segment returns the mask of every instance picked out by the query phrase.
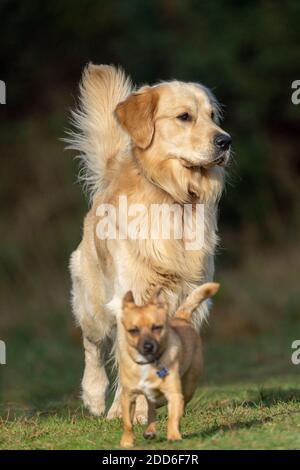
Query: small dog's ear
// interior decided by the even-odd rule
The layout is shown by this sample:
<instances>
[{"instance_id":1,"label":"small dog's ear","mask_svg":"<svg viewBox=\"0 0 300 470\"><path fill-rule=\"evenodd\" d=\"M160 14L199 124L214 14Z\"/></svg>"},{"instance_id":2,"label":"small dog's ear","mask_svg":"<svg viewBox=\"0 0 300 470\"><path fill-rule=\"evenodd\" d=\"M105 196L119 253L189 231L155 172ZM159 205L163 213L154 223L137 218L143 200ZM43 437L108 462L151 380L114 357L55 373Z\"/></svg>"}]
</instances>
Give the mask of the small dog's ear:
<instances>
[{"instance_id":1,"label":"small dog's ear","mask_svg":"<svg viewBox=\"0 0 300 470\"><path fill-rule=\"evenodd\" d=\"M131 307L135 305L134 299L132 291L129 291L124 295L123 300L123 307Z\"/></svg>"},{"instance_id":2,"label":"small dog's ear","mask_svg":"<svg viewBox=\"0 0 300 470\"><path fill-rule=\"evenodd\" d=\"M165 298L163 294L163 289L161 286L157 286L154 291L151 299L151 303L155 304L153 305L166 306L166 302Z\"/></svg>"}]
</instances>

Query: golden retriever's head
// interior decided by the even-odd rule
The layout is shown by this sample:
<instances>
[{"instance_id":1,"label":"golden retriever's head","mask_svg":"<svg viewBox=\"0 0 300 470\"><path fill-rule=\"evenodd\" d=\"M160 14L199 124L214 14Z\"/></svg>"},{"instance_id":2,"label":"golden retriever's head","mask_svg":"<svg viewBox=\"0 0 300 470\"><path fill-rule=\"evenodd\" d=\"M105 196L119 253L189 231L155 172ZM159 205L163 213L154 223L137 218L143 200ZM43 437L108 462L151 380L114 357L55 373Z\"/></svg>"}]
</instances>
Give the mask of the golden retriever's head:
<instances>
[{"instance_id":1,"label":"golden retriever's head","mask_svg":"<svg viewBox=\"0 0 300 470\"><path fill-rule=\"evenodd\" d=\"M231 136L219 127L219 106L212 93L204 87L197 84L174 81L161 83L152 87L146 86L131 95L116 107L116 114L121 125L131 136L136 155L142 167L146 168L147 176L153 181L164 187L163 180L163 175L167 169L170 175L183 168L193 172L200 172L219 166L224 166L228 161L230 153ZM188 184L185 180L180 184Z\"/></svg>"},{"instance_id":2,"label":"golden retriever's head","mask_svg":"<svg viewBox=\"0 0 300 470\"><path fill-rule=\"evenodd\" d=\"M134 301L133 295L131 291L127 292L123 299L123 306L122 323L125 330L126 339L131 351L133 358L137 362L153 362L161 355L164 350L166 341L168 321L168 310L167 305L162 297L160 288L157 288L151 300L145 306L137 306Z\"/></svg>"}]
</instances>

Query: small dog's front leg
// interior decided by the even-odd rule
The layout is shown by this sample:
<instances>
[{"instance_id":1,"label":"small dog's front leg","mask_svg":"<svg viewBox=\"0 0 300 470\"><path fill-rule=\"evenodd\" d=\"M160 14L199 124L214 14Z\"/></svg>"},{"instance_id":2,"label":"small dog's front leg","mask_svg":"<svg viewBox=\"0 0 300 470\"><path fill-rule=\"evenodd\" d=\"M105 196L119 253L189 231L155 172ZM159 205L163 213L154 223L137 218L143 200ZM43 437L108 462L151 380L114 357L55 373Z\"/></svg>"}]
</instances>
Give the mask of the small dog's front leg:
<instances>
[{"instance_id":1,"label":"small dog's front leg","mask_svg":"<svg viewBox=\"0 0 300 470\"><path fill-rule=\"evenodd\" d=\"M181 392L172 392L166 396L168 403L168 420L167 437L169 441L175 441L183 439L180 432L180 420L182 416L184 407L184 401L183 396Z\"/></svg>"},{"instance_id":2,"label":"small dog's front leg","mask_svg":"<svg viewBox=\"0 0 300 470\"><path fill-rule=\"evenodd\" d=\"M147 400L148 406L148 424L146 429L144 433L144 438L147 439L151 439L155 438L156 434L156 410L155 405L154 403Z\"/></svg>"},{"instance_id":3,"label":"small dog's front leg","mask_svg":"<svg viewBox=\"0 0 300 470\"><path fill-rule=\"evenodd\" d=\"M133 418L135 406L135 397L130 396L127 390L122 389L121 402L122 409L123 427L123 432L121 440L120 445L125 448L132 447L134 443L133 422Z\"/></svg>"}]
</instances>

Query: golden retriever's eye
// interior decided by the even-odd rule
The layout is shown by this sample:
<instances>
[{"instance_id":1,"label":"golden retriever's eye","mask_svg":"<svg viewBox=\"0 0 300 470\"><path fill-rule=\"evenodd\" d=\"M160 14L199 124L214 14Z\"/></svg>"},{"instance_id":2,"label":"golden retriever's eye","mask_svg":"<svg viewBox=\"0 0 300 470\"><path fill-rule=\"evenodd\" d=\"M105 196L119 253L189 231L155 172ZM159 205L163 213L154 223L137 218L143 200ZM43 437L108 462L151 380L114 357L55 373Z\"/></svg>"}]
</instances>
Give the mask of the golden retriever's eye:
<instances>
[{"instance_id":1,"label":"golden retriever's eye","mask_svg":"<svg viewBox=\"0 0 300 470\"><path fill-rule=\"evenodd\" d=\"M161 325L153 325L152 327L152 331L156 331L157 332L162 330L163 326Z\"/></svg>"},{"instance_id":2,"label":"golden retriever's eye","mask_svg":"<svg viewBox=\"0 0 300 470\"><path fill-rule=\"evenodd\" d=\"M192 120L192 116L188 113L183 113L179 115L178 114L177 119L178 119L182 121L189 122Z\"/></svg>"},{"instance_id":3,"label":"golden retriever's eye","mask_svg":"<svg viewBox=\"0 0 300 470\"><path fill-rule=\"evenodd\" d=\"M138 335L140 330L136 327L132 328L131 328L127 330L129 334L133 335L131 336L136 336Z\"/></svg>"}]
</instances>

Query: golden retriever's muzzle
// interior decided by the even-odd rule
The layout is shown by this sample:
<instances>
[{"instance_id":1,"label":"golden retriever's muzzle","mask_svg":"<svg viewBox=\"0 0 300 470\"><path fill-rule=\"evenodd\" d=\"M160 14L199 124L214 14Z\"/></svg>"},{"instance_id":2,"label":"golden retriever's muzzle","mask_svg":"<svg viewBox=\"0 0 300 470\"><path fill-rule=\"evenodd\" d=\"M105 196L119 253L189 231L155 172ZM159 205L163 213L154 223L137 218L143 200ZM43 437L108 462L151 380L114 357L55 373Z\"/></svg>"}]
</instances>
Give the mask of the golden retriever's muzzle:
<instances>
[{"instance_id":1,"label":"golden retriever's muzzle","mask_svg":"<svg viewBox=\"0 0 300 470\"><path fill-rule=\"evenodd\" d=\"M213 162L215 165L219 165L221 166L226 164L229 158L230 149L232 140L231 136L229 134L221 133L217 133L215 136L213 141L215 149L215 157Z\"/></svg>"}]
</instances>

